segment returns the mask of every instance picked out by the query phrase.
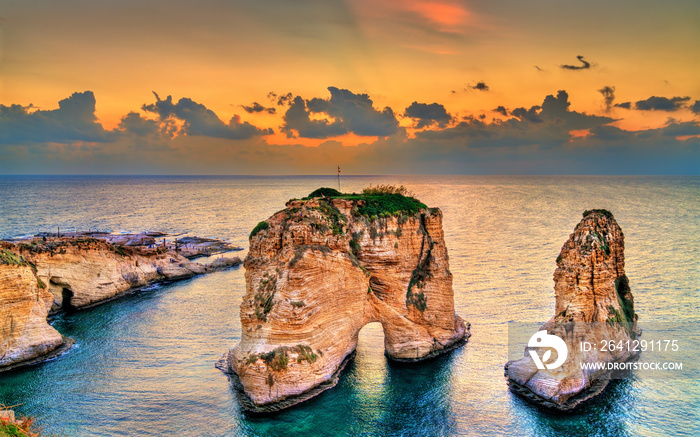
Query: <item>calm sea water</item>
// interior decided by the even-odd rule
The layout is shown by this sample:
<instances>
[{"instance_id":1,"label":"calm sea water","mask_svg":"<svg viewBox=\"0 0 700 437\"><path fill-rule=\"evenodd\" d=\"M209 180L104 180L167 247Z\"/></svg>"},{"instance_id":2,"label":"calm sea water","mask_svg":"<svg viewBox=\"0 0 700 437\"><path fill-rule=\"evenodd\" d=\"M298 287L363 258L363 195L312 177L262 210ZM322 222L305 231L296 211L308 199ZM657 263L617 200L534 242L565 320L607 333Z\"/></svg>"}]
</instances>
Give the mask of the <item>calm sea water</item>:
<instances>
[{"instance_id":1,"label":"calm sea water","mask_svg":"<svg viewBox=\"0 0 700 437\"><path fill-rule=\"evenodd\" d=\"M561 177L381 176L342 178L343 191L359 190L371 183L402 183L426 204L443 209L445 235L453 274L457 312L473 324L470 344L447 357L407 367L388 364L382 353L383 335L379 324L368 325L361 332L357 358L343 374L338 386L307 403L270 417L250 417L242 413L224 375L214 368L214 362L240 339L238 307L245 290L242 267L157 288L55 320L54 327L77 340L77 346L60 358L35 367L0 376L0 403L17 406L18 413L34 416L47 432L78 436L91 435L286 436L379 435L404 436L495 435L581 436L696 435L700 433L700 384L697 379L652 380L639 378L613 383L601 398L572 414L556 414L531 406L508 392L502 366L507 360L507 321L546 321L554 314L553 274L557 254L585 209L604 208L612 211L626 235L626 267L640 320L695 325L700 318L700 177ZM303 196L320 186L337 186L334 177L1 177L0 182L0 239L43 231L96 229L118 231L162 230L225 238L246 248L249 229L281 208L289 198Z\"/></svg>"}]
</instances>

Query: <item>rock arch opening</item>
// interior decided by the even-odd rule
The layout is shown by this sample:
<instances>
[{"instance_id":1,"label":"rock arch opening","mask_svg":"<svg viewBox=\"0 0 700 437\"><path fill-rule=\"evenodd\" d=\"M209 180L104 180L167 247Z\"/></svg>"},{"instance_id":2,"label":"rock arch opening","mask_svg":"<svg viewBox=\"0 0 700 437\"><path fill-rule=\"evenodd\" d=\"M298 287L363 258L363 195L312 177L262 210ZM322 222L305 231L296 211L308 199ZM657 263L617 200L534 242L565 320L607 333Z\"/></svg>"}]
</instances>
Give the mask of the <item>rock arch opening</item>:
<instances>
[{"instance_id":1,"label":"rock arch opening","mask_svg":"<svg viewBox=\"0 0 700 437\"><path fill-rule=\"evenodd\" d=\"M379 320L365 324L359 331L358 330L356 352L358 357L370 357L373 359L379 357L380 360L383 360L385 348L385 337L384 328Z\"/></svg>"},{"instance_id":2,"label":"rock arch opening","mask_svg":"<svg viewBox=\"0 0 700 437\"><path fill-rule=\"evenodd\" d=\"M254 412L276 411L304 401L337 384L339 374L354 355L356 362L350 366L356 377L369 371L373 380L387 373L387 358L398 362L416 362L445 353L464 344L470 336L468 326L455 312L449 261L443 238L441 210L421 205L392 213L382 210L380 216L355 213L375 198L326 198L322 196L289 201L284 209L265 221L265 229L251 236L249 251L245 261L246 291L239 311L242 325L241 343L224 356L219 367L230 375L245 409ZM270 287L275 291L267 312L262 304L268 301ZM392 198L398 202L419 202L407 197Z\"/></svg>"},{"instance_id":3,"label":"rock arch opening","mask_svg":"<svg viewBox=\"0 0 700 437\"><path fill-rule=\"evenodd\" d=\"M62 302L61 306L63 310L69 312L74 310L75 308L72 303L72 299L74 295L73 291L67 287L63 287L61 292L62 298Z\"/></svg>"}]
</instances>

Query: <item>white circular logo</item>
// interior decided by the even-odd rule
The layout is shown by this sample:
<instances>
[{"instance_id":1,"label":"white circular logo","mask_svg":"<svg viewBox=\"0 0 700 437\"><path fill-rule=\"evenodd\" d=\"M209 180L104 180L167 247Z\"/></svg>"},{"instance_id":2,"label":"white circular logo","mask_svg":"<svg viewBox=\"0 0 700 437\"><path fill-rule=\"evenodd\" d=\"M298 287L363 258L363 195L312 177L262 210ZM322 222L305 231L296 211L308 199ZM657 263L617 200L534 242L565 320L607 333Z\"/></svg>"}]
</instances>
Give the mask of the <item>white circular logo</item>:
<instances>
[{"instance_id":1,"label":"white circular logo","mask_svg":"<svg viewBox=\"0 0 700 437\"><path fill-rule=\"evenodd\" d=\"M548 334L545 329L534 334L530 339L528 343L528 348L553 348L557 353L557 359L553 363L545 364L552 356L551 349L547 350L544 354L541 359L535 350L530 349L529 353L536 365L538 369L543 370L546 368L550 370L558 368L565 362L568 355L568 349L566 343L558 336Z\"/></svg>"}]
</instances>

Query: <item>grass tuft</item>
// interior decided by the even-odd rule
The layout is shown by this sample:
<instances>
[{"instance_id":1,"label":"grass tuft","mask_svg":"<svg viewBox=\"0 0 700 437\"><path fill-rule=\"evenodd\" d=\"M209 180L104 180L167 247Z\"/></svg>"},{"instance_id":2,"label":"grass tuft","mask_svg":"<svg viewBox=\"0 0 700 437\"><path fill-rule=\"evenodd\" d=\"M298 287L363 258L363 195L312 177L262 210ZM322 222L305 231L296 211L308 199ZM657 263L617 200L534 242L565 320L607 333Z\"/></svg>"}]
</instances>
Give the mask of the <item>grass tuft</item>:
<instances>
[{"instance_id":1,"label":"grass tuft","mask_svg":"<svg viewBox=\"0 0 700 437\"><path fill-rule=\"evenodd\" d=\"M603 215L604 216L608 218L614 218L612 213L609 211L605 209L594 209L590 210L586 210L582 213L584 218L591 214Z\"/></svg>"},{"instance_id":2,"label":"grass tuft","mask_svg":"<svg viewBox=\"0 0 700 437\"><path fill-rule=\"evenodd\" d=\"M249 236L249 239L251 239L260 232L269 228L269 224L265 221L261 221L254 227Z\"/></svg>"},{"instance_id":3,"label":"grass tuft","mask_svg":"<svg viewBox=\"0 0 700 437\"><path fill-rule=\"evenodd\" d=\"M4 262L5 264L23 266L27 265L26 260L21 256L13 252L8 249L2 249L0 252L0 261Z\"/></svg>"}]
</instances>

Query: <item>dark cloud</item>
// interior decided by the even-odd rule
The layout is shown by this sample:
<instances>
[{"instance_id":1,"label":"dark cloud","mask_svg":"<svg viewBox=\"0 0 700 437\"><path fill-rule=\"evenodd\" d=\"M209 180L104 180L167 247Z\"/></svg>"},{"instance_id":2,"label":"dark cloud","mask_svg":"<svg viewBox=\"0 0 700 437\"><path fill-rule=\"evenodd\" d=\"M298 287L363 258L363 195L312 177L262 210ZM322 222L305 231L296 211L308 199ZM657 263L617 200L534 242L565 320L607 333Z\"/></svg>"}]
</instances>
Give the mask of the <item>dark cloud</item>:
<instances>
[{"instance_id":1,"label":"dark cloud","mask_svg":"<svg viewBox=\"0 0 700 437\"><path fill-rule=\"evenodd\" d=\"M501 114L504 116L508 116L508 112L506 108L503 106L501 105L491 111L496 112Z\"/></svg>"},{"instance_id":2,"label":"dark cloud","mask_svg":"<svg viewBox=\"0 0 700 437\"><path fill-rule=\"evenodd\" d=\"M615 97L614 92L615 94L615 87L605 86L599 90L598 90L602 95L604 99L605 111L608 112L610 111L614 101Z\"/></svg>"},{"instance_id":3,"label":"dark cloud","mask_svg":"<svg viewBox=\"0 0 700 437\"><path fill-rule=\"evenodd\" d=\"M341 120L330 121L328 120L312 120L310 113L307 109L305 101L301 97L297 96L293 100L289 108L283 117L284 124L281 129L290 138L296 136L306 138L323 139L344 134L348 131L344 126Z\"/></svg>"},{"instance_id":4,"label":"dark cloud","mask_svg":"<svg viewBox=\"0 0 700 437\"><path fill-rule=\"evenodd\" d=\"M119 173L153 174L328 174L328 162L339 163L344 169L358 173L453 174L697 174L700 157L700 121L683 122L671 119L662 127L637 131L628 131L609 125L614 119L572 111L566 91L546 97L539 105L521 109L525 115L484 123L480 115L461 118L442 129L421 130L411 137L400 127L395 134L347 148L340 141L327 141L318 147L305 147L300 144L270 145L271 137L258 136L234 141L223 138L206 138L185 135L163 136L163 129L182 129L184 123L167 108L160 108L168 120L160 120L161 112L128 113L122 119L118 130L105 133L113 142L92 144L88 147L72 146L68 140L57 146L54 139L40 146L22 147L3 147L15 121L24 123L37 109L15 105L0 108L0 139L0 173L45 173L82 174ZM292 100L292 107L298 112L296 122L288 111L289 122L298 126L301 119L320 132L314 136L320 138L348 132L342 118L312 112L300 96ZM94 129L89 105L77 104L76 117L88 121L80 128ZM68 121L71 105L64 103L60 108L63 121ZM588 130L587 136L572 136L571 130ZM40 127L36 119L24 128ZM79 132L73 135L83 139L88 136ZM42 120L48 116L53 111L44 111ZM527 120L536 114L539 122Z\"/></svg>"},{"instance_id":5,"label":"dark cloud","mask_svg":"<svg viewBox=\"0 0 700 437\"><path fill-rule=\"evenodd\" d=\"M391 108L387 107L380 111L373 108L373 102L367 94L355 94L348 90L334 87L327 88L331 94L330 99L312 98L304 103L297 96L285 115L282 129L288 136L293 135L292 131L297 131L300 137L313 138L324 138L345 133L351 133L361 136L387 136L398 132L398 121ZM335 120L310 120L310 113L324 114ZM308 136L310 132L313 136Z\"/></svg>"},{"instance_id":6,"label":"dark cloud","mask_svg":"<svg viewBox=\"0 0 700 437\"><path fill-rule=\"evenodd\" d=\"M692 121L686 122L681 122L674 120L669 120L664 127L639 131L628 131L612 126L598 126L589 130L590 134L586 139L590 144L614 145L618 144L635 145L644 143L658 146L660 151L665 148L678 137L691 137L700 135L700 124Z\"/></svg>"},{"instance_id":7,"label":"dark cloud","mask_svg":"<svg viewBox=\"0 0 700 437\"><path fill-rule=\"evenodd\" d=\"M188 98L181 98L177 103L173 103L171 95L162 101L155 91L156 103L142 106L142 110L153 113L158 115L161 122L169 126L169 132L174 134L173 119L178 119L184 122L182 129L176 132L180 134L197 135L228 139L244 139L273 133L271 129L260 129L246 122L241 122L240 117L234 115L227 125L212 111L203 105Z\"/></svg>"},{"instance_id":8,"label":"dark cloud","mask_svg":"<svg viewBox=\"0 0 700 437\"><path fill-rule=\"evenodd\" d=\"M622 102L624 103L614 104L614 107L617 107L625 109L631 109L631 102Z\"/></svg>"},{"instance_id":9,"label":"dark cloud","mask_svg":"<svg viewBox=\"0 0 700 437\"><path fill-rule=\"evenodd\" d=\"M584 59L584 58L585 57L580 55L576 58L583 64L579 66L575 65L570 65L564 64L560 65L560 68L570 70L580 70L587 69L591 68L591 64Z\"/></svg>"},{"instance_id":10,"label":"dark cloud","mask_svg":"<svg viewBox=\"0 0 700 437\"><path fill-rule=\"evenodd\" d=\"M481 81L480 81L473 85L468 85L468 88L481 91L489 91L489 87L485 82Z\"/></svg>"},{"instance_id":11,"label":"dark cloud","mask_svg":"<svg viewBox=\"0 0 700 437\"><path fill-rule=\"evenodd\" d=\"M568 93L561 89L556 96L552 95L546 96L541 106L534 105L528 109L522 107L511 110L511 115L518 118L522 121L526 121L532 123L541 123L546 121L554 125L566 125L569 130L585 129L597 124L599 122L608 123L614 120L610 118L584 114L573 111L569 111L570 102L568 100Z\"/></svg>"},{"instance_id":12,"label":"dark cloud","mask_svg":"<svg viewBox=\"0 0 700 437\"><path fill-rule=\"evenodd\" d=\"M277 110L273 107L266 107L257 102L253 102L253 104L249 106L241 105L241 106L246 112L251 113L256 113L265 112L269 114L275 114Z\"/></svg>"},{"instance_id":13,"label":"dark cloud","mask_svg":"<svg viewBox=\"0 0 700 437\"><path fill-rule=\"evenodd\" d=\"M551 123L558 124L563 123L566 128L572 130L578 130L587 129L595 126L609 123L616 120L609 117L591 115L569 110L570 103L568 100L568 93L563 90L559 90L556 97L552 95L547 95L542 105L541 117Z\"/></svg>"},{"instance_id":14,"label":"dark cloud","mask_svg":"<svg viewBox=\"0 0 700 437\"><path fill-rule=\"evenodd\" d=\"M638 110L644 110L675 111L681 109L690 99L690 97L674 97L670 98L653 96L645 100L640 100L635 103L635 108Z\"/></svg>"},{"instance_id":15,"label":"dark cloud","mask_svg":"<svg viewBox=\"0 0 700 437\"><path fill-rule=\"evenodd\" d=\"M534 123L540 123L543 121L539 114L540 106L532 106L529 110L523 107L516 108L511 111L511 115L512 115L522 120L527 121Z\"/></svg>"},{"instance_id":16,"label":"dark cloud","mask_svg":"<svg viewBox=\"0 0 700 437\"><path fill-rule=\"evenodd\" d=\"M95 114L96 100L92 91L77 92L59 102L59 108L52 110L40 110L32 111L33 106L24 107L16 104L8 106L0 105L0 144L24 144L53 142L58 143L66 143L75 141L104 142L113 141L115 137L112 132L106 130L98 123Z\"/></svg>"},{"instance_id":17,"label":"dark cloud","mask_svg":"<svg viewBox=\"0 0 700 437\"><path fill-rule=\"evenodd\" d=\"M405 109L404 116L411 118L416 122L415 127L420 129L428 126L435 125L441 127L445 127L450 122L452 118L443 105L437 103L427 104L414 101L412 104Z\"/></svg>"},{"instance_id":18,"label":"dark cloud","mask_svg":"<svg viewBox=\"0 0 700 437\"><path fill-rule=\"evenodd\" d=\"M689 108L692 112L696 114L700 114L700 100L696 100L693 105L692 104Z\"/></svg>"},{"instance_id":19,"label":"dark cloud","mask_svg":"<svg viewBox=\"0 0 700 437\"><path fill-rule=\"evenodd\" d=\"M129 132L139 136L144 136L157 135L161 132L161 128L158 122L154 120L150 120L143 117L139 114L135 112L131 112L124 116L119 125L119 129L125 132Z\"/></svg>"},{"instance_id":20,"label":"dark cloud","mask_svg":"<svg viewBox=\"0 0 700 437\"><path fill-rule=\"evenodd\" d=\"M291 92L289 92L286 94L279 95L271 91L267 96L269 100L273 103L277 104L279 106L288 106L292 104L294 98Z\"/></svg>"},{"instance_id":21,"label":"dark cloud","mask_svg":"<svg viewBox=\"0 0 700 437\"><path fill-rule=\"evenodd\" d=\"M471 148L488 147L486 148L502 147L513 148L521 146L535 146L543 149L560 148L569 143L572 138L570 132L574 130L584 130L606 125L615 120L609 117L596 116L569 110L568 94L564 91L559 91L556 96L552 95L546 96L541 106L537 105L527 108L523 107L515 109L509 112L514 118L503 121L495 121L489 124L473 118L468 119L452 127L441 130L417 132L416 137L428 141L450 141L455 142L464 141L465 146Z\"/></svg>"}]
</instances>

